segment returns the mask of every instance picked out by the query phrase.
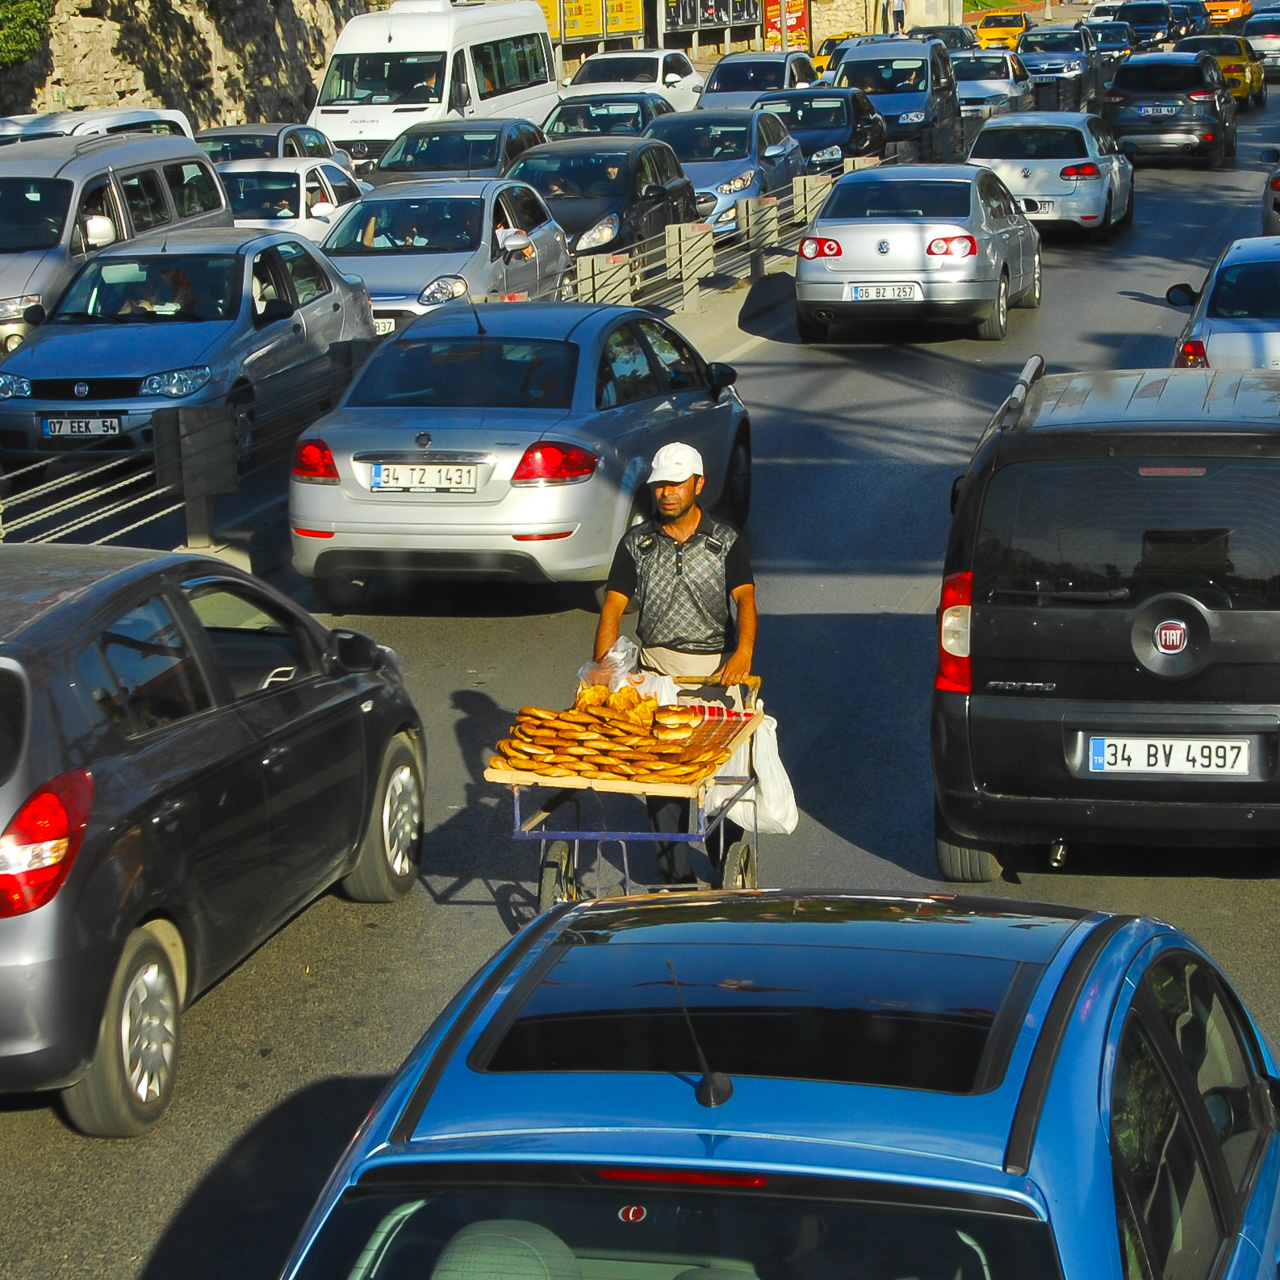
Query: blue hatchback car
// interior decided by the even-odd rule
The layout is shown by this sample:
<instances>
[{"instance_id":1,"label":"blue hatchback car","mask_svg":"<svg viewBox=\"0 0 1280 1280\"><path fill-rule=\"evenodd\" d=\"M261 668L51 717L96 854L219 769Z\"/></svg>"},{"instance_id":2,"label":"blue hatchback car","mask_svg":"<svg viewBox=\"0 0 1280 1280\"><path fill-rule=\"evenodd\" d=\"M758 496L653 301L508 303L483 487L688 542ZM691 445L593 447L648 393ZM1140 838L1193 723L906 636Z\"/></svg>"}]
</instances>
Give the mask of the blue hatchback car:
<instances>
[{"instance_id":1,"label":"blue hatchback car","mask_svg":"<svg viewBox=\"0 0 1280 1280\"><path fill-rule=\"evenodd\" d=\"M941 896L863 897L762 892L615 900L563 906L540 917L473 978L434 1024L367 1120L328 1185L284 1273L291 1280L1034 1280L1274 1277L1280 1236L1275 1062L1257 1029L1214 964L1187 937L1159 921L1002 900Z\"/></svg>"}]
</instances>

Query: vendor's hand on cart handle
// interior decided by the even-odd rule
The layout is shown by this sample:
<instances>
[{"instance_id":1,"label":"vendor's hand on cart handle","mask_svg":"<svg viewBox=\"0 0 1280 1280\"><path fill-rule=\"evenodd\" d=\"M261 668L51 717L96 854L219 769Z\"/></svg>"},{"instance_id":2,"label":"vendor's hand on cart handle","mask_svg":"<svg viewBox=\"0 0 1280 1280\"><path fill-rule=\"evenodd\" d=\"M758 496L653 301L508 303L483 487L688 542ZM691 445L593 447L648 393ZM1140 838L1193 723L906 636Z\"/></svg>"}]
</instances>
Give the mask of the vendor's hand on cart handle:
<instances>
[{"instance_id":1,"label":"vendor's hand on cart handle","mask_svg":"<svg viewBox=\"0 0 1280 1280\"><path fill-rule=\"evenodd\" d=\"M730 686L743 683L750 677L751 672L752 654L739 651L729 657L709 678L709 683Z\"/></svg>"}]
</instances>

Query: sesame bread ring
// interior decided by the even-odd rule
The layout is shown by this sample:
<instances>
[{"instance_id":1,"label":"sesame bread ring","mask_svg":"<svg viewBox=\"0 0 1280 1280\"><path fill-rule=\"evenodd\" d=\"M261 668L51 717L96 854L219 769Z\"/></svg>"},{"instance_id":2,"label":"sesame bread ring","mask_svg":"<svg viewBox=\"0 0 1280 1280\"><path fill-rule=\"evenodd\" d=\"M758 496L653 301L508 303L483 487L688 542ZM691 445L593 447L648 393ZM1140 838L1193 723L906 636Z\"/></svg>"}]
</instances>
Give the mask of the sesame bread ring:
<instances>
[{"instance_id":1,"label":"sesame bread ring","mask_svg":"<svg viewBox=\"0 0 1280 1280\"><path fill-rule=\"evenodd\" d=\"M554 719L557 713L540 708L529 706L521 708L517 715L521 718L540 720L547 720Z\"/></svg>"}]
</instances>

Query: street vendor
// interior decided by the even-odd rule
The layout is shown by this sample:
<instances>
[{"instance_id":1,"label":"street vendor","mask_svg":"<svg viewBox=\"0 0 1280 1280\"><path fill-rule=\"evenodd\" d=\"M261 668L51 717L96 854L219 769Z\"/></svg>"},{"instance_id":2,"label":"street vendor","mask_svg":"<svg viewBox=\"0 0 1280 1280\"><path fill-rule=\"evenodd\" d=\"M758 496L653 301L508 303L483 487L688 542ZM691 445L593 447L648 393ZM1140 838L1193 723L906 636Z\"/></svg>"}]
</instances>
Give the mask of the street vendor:
<instances>
[{"instance_id":1,"label":"street vendor","mask_svg":"<svg viewBox=\"0 0 1280 1280\"><path fill-rule=\"evenodd\" d=\"M660 448L652 460L649 481L656 516L627 530L617 548L606 586L606 594L595 636L594 657L600 661L618 638L621 617L633 597L637 603L641 669L674 677L695 677L732 689L750 676L757 628L754 580L744 537L734 526L704 511L697 502L706 482L700 452L685 443L671 443ZM693 884L687 842L660 845L658 866L664 882ZM682 800L650 799L649 811L657 832L688 832L688 806ZM725 821L719 857L742 830Z\"/></svg>"}]
</instances>

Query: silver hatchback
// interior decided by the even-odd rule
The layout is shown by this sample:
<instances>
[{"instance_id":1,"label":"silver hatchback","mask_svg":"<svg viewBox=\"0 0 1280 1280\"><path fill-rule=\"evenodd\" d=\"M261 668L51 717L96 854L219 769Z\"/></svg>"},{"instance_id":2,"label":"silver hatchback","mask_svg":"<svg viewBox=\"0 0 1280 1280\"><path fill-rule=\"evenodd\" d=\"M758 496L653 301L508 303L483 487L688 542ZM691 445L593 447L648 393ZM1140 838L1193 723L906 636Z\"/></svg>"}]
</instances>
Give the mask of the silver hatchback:
<instances>
[{"instance_id":1,"label":"silver hatchback","mask_svg":"<svg viewBox=\"0 0 1280 1280\"><path fill-rule=\"evenodd\" d=\"M870 169L842 177L800 242L796 279L798 333L803 342L824 342L832 322L924 317L952 321L976 321L979 338L1001 341L1006 335L1009 306L1039 307L1042 287L1041 239L998 177L988 169L953 165L913 165L898 169Z\"/></svg>"}]
</instances>

